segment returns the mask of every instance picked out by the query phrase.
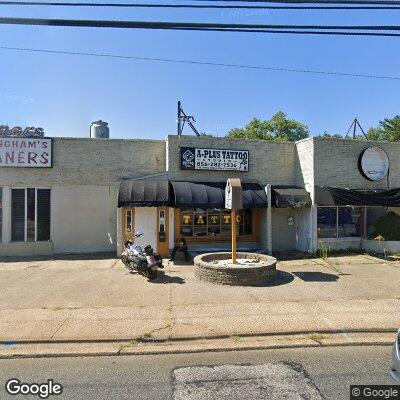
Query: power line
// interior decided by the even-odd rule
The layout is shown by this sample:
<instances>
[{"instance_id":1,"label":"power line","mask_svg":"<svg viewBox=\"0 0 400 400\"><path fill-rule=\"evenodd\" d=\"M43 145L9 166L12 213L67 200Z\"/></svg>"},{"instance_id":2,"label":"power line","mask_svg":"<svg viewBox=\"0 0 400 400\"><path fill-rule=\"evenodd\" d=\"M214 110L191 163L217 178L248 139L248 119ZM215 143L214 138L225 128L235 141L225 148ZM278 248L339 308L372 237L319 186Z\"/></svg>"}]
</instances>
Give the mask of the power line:
<instances>
[{"instance_id":1,"label":"power line","mask_svg":"<svg viewBox=\"0 0 400 400\"><path fill-rule=\"evenodd\" d=\"M380 79L400 81L400 76L393 76L370 74L351 73L328 71L324 71L304 69L273 67L258 65L239 64L229 63L222 63L201 61L178 59L145 57L113 54L101 53L95 53L71 51L54 50L46 49L28 48L4 46L0 46L0 50L6 50L27 52L51 54L71 55L80 56L104 58L121 59L146 61L172 63L198 65L204 66L219 67L244 69L257 70L262 70L282 72L300 73L345 77L350 77L374 79Z\"/></svg>"},{"instance_id":2,"label":"power line","mask_svg":"<svg viewBox=\"0 0 400 400\"><path fill-rule=\"evenodd\" d=\"M230 5L178 4L152 3L101 3L79 2L53 2L31 1L0 1L0 6L4 5L13 6L47 6L70 7L86 7L139 8L173 8L196 9L248 9L287 10L393 10L400 9L400 6L346 6L295 6L289 5L281 6L267 5L269 6L259 5Z\"/></svg>"},{"instance_id":3,"label":"power line","mask_svg":"<svg viewBox=\"0 0 400 400\"><path fill-rule=\"evenodd\" d=\"M237 24L215 23L175 22L112 20L92 20L70 19L43 19L27 18L1 17L0 24L26 25L43 26L74 27L118 28L129 29L144 29L187 30L214 30L247 32L249 31L274 33L286 30L286 33L290 31L302 33L308 33L312 31L333 31L326 34L335 34L348 33L343 31L375 31L373 32L355 32L353 33L372 34L376 35L376 31L400 31L400 25L297 25L275 24Z\"/></svg>"},{"instance_id":4,"label":"power line","mask_svg":"<svg viewBox=\"0 0 400 400\"><path fill-rule=\"evenodd\" d=\"M348 4L352 5L356 4L369 5L400 5L400 1L396 0L190 0L196 2L210 2L215 3L222 2L239 3L273 3L296 4Z\"/></svg>"},{"instance_id":5,"label":"power line","mask_svg":"<svg viewBox=\"0 0 400 400\"><path fill-rule=\"evenodd\" d=\"M217 31L220 32L237 32L258 33L285 34L308 35L320 35L343 36L360 36L383 37L400 37L400 33L364 32L350 31L352 32L340 31L328 31L306 30L287 30L279 29L281 30L267 29L234 29L212 28L159 28L161 29L198 31L213 32Z\"/></svg>"}]
</instances>

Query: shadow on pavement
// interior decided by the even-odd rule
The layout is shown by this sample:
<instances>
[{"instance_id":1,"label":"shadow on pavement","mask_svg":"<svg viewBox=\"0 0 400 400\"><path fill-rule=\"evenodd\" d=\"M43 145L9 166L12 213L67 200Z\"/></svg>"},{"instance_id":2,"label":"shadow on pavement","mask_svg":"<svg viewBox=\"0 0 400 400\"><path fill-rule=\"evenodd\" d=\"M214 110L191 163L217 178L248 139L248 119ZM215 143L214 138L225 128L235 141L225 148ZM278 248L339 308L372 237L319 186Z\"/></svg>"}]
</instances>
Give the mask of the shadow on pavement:
<instances>
[{"instance_id":1,"label":"shadow on pavement","mask_svg":"<svg viewBox=\"0 0 400 400\"><path fill-rule=\"evenodd\" d=\"M258 287L270 287L279 286L283 285L288 284L294 280L294 276L290 273L289 273L282 271L277 271L277 273L276 278L271 281L259 284L253 286Z\"/></svg>"},{"instance_id":2,"label":"shadow on pavement","mask_svg":"<svg viewBox=\"0 0 400 400\"><path fill-rule=\"evenodd\" d=\"M176 260L172 262L174 266L193 266L193 260L191 258L187 261L186 261L183 259L174 259Z\"/></svg>"},{"instance_id":3,"label":"shadow on pavement","mask_svg":"<svg viewBox=\"0 0 400 400\"><path fill-rule=\"evenodd\" d=\"M301 271L297 272L293 272L294 275L306 282L336 282L339 278L339 276L337 275L326 273L316 271L314 272L304 271Z\"/></svg>"},{"instance_id":4,"label":"shadow on pavement","mask_svg":"<svg viewBox=\"0 0 400 400\"><path fill-rule=\"evenodd\" d=\"M156 279L150 282L157 284L165 284L169 283L184 284L186 280L178 276L172 276L166 275L164 271L158 271L158 275Z\"/></svg>"}]
</instances>

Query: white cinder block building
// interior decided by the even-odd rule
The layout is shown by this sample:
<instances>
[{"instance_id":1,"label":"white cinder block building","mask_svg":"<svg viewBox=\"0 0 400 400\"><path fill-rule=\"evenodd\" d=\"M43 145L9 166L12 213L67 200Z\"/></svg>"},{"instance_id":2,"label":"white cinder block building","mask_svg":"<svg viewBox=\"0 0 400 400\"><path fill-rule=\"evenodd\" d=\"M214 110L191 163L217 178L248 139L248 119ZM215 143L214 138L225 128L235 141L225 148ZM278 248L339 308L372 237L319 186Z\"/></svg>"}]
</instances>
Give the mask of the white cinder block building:
<instances>
[{"instance_id":1,"label":"white cinder block building","mask_svg":"<svg viewBox=\"0 0 400 400\"><path fill-rule=\"evenodd\" d=\"M370 248L379 251L379 243L368 239L368 227L389 209L397 211L400 204L400 144L359 140L311 138L296 143L186 136L168 136L166 140L152 140L93 138L26 138L0 137L0 256L48 255L66 253L119 252L122 243L137 231L145 232L138 242L151 245L166 256L178 235L183 233L191 250L221 250L229 248L231 220L230 213L224 210L224 189L227 178L238 177L242 179L244 209L238 214L238 248L269 251L297 250L315 252L321 245L332 249L353 248ZM387 243L388 250L397 249L397 242Z\"/></svg>"}]
</instances>

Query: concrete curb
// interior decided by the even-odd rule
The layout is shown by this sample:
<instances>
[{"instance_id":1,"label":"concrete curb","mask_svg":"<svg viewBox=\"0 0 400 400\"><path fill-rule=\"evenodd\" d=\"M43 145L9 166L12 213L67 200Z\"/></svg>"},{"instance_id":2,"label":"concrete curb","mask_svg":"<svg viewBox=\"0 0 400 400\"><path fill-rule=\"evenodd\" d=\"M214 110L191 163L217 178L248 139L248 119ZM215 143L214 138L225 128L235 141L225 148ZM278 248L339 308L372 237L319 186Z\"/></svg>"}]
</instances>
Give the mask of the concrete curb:
<instances>
[{"instance_id":1,"label":"concrete curb","mask_svg":"<svg viewBox=\"0 0 400 400\"><path fill-rule=\"evenodd\" d=\"M44 340L0 340L0 346L9 345L60 344L93 343L121 343L133 341L147 343L165 343L189 341L212 340L226 339L234 337L240 337L244 338L288 336L315 334L344 334L367 333L379 334L380 333L397 333L398 329L396 326L392 328L360 328L326 329L308 330L288 331L284 331L257 333L248 334L248 333L225 335L201 336L192 336L172 337L167 339L154 336L135 337L110 339L86 339L60 340L56 339Z\"/></svg>"},{"instance_id":2,"label":"concrete curb","mask_svg":"<svg viewBox=\"0 0 400 400\"><path fill-rule=\"evenodd\" d=\"M385 332L379 331L349 332L345 331L339 332L309 332L301 334L256 336L235 336L220 338L172 341L140 341L136 340L124 341L103 341L56 343L19 343L0 346L0 359L34 358L69 357L123 356L132 355L155 355L233 351L246 351L255 350L308 348L344 346L388 346L393 345L397 329Z\"/></svg>"}]
</instances>

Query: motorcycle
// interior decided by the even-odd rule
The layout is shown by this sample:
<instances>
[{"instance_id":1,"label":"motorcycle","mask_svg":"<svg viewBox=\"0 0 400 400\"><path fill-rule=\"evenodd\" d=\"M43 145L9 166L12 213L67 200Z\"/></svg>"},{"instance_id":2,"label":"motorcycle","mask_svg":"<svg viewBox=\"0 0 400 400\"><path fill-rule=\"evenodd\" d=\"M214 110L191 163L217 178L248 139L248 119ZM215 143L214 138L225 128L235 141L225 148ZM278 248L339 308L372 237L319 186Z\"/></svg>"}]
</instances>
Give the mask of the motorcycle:
<instances>
[{"instance_id":1,"label":"motorcycle","mask_svg":"<svg viewBox=\"0 0 400 400\"><path fill-rule=\"evenodd\" d=\"M162 256L158 253L154 251L151 245L147 245L143 250L140 246L129 240L124 243L124 250L121 256L121 259L128 271L132 273L136 272L146 277L150 280L153 280L157 278L157 268L163 268L162 260ZM143 235L143 233L137 232L134 236L135 239Z\"/></svg>"}]
</instances>

